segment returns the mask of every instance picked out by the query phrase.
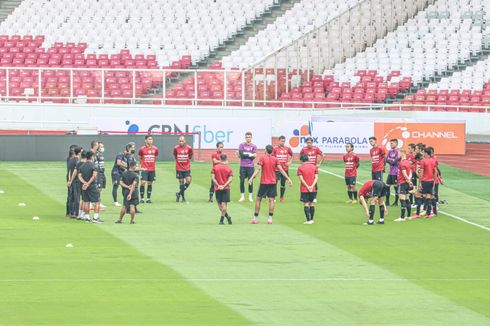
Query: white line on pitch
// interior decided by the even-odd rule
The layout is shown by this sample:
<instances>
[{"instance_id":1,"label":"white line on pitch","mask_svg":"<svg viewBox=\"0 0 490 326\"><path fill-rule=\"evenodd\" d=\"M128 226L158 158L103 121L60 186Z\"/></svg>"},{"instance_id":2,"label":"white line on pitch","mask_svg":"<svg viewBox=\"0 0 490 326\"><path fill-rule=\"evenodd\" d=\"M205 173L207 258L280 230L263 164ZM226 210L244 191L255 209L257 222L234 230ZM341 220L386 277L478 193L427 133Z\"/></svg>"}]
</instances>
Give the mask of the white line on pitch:
<instances>
[{"instance_id":1,"label":"white line on pitch","mask_svg":"<svg viewBox=\"0 0 490 326\"><path fill-rule=\"evenodd\" d=\"M76 278L74 279L0 279L0 283L10 283L21 282L25 283L32 282L125 282L143 282L147 281L164 282L193 281L191 282L278 282L396 282L419 281L431 281L454 282L473 282L490 281L488 278L433 278L238 278L234 279L228 278L150 278L96 278L92 279L82 278Z\"/></svg>"},{"instance_id":2,"label":"white line on pitch","mask_svg":"<svg viewBox=\"0 0 490 326\"><path fill-rule=\"evenodd\" d=\"M441 210L438 210L438 212L450 217L458 220L465 223L469 224L487 231L490 231L490 228L468 220L464 218L451 214ZM344 179L344 177L338 174L322 169L318 170L322 172L339 178ZM363 183L361 182L357 182L362 185Z\"/></svg>"}]
</instances>

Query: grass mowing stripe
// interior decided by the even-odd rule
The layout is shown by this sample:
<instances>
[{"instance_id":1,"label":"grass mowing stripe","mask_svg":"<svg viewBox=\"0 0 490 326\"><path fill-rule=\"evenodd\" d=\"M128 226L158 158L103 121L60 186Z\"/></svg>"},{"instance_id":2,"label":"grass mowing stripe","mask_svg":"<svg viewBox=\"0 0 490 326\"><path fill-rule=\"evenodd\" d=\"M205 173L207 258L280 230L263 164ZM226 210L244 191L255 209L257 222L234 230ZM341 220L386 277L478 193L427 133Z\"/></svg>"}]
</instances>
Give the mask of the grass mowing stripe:
<instances>
[{"instance_id":1,"label":"grass mowing stripe","mask_svg":"<svg viewBox=\"0 0 490 326\"><path fill-rule=\"evenodd\" d=\"M438 212L450 217L458 220L463 222L477 227L490 232L490 228L479 224L468 220L466 219L452 214L439 209ZM328 171L324 169L319 169L320 172L326 173L344 180L344 176ZM364 183L360 182L356 182L361 185Z\"/></svg>"},{"instance_id":2,"label":"grass mowing stripe","mask_svg":"<svg viewBox=\"0 0 490 326\"><path fill-rule=\"evenodd\" d=\"M4 192L0 197L3 213L0 222L0 257L3 267L0 271L0 322L6 325L99 325L103 324L124 325L154 325L164 323L174 325L246 325L251 323L240 315L213 299L184 279L180 277L175 271L145 256L119 239L92 225L83 224L61 218L64 208L60 201L52 200L52 194L45 194L7 171L0 169L0 178ZM35 174L26 177L38 187L43 185L51 179L37 178ZM93 282L103 276L108 276L122 280L114 282ZM139 282L126 282L125 278L141 278ZM65 248L66 242L73 242L74 248ZM154 281L166 277L173 281L168 282ZM33 222L32 215L39 215L41 220ZM19 201L26 202L26 207L16 206ZM65 279L52 283L53 276Z\"/></svg>"},{"instance_id":3,"label":"grass mowing stripe","mask_svg":"<svg viewBox=\"0 0 490 326\"><path fill-rule=\"evenodd\" d=\"M392 223L383 228L366 230L355 217L360 209L339 204L345 194L340 195L333 178L321 178L321 194L318 212L318 223L311 227L297 224L301 219L300 203L289 199L298 197L296 186L287 192L287 202L278 206L276 225L245 226L246 219L240 216L251 216L251 204L232 204L231 208L237 223L233 227L210 225L216 223L217 208L204 202L209 182L209 166L195 164L194 182L187 197L194 201L199 197L204 199L188 206L177 204L160 198L172 198L176 187L171 164L159 165L158 175L159 181L154 188L154 207L150 209L143 206L144 214L138 217L142 222L137 229L123 228L115 229L108 225L101 226L120 233L121 238L134 243L144 252L149 252L166 262L170 261L189 275L188 279L215 279L217 274L228 280L230 275L244 279L269 275L283 279L313 278L309 274L321 275L321 278L349 278L358 279L360 275L374 275L382 279L394 274L376 266L391 269L395 263L410 273L401 274L410 279L422 274L431 286L425 286L429 291L409 282L327 282L284 282L252 284L238 281L213 282L195 281L209 293L235 308L247 311L255 321L267 324L317 324L320 319L336 325L367 325L371 324L404 325L486 325L488 319L431 292L437 285L427 276L460 276L457 271L449 270L441 273L437 259L439 242L426 242L436 252L433 256L416 242L437 230L435 224L445 232L455 225L442 220L427 224L422 229L419 224L397 226ZM481 295L482 312L488 311L488 296L479 282L475 282L483 291L463 290L459 303L474 295ZM466 277L480 279L486 269L475 271L469 256L460 258L459 263L467 266ZM47 191L62 200L64 193L53 183ZM410 250L391 244L390 240L412 242ZM411 263L404 265L397 256L404 257ZM437 309L450 311L447 316L437 313ZM425 259L431 260L432 268L425 266ZM347 248L349 252L354 252L354 256L337 248ZM482 239L475 237L470 241L475 243ZM436 282L447 288L447 282ZM464 282L465 289L472 282ZM36 175L37 179L49 177ZM105 216L115 210L110 208ZM459 250L451 251L459 256ZM466 302L465 306L475 307ZM236 180L233 187L239 186ZM416 250L420 256L413 255ZM448 287L457 287L457 283Z\"/></svg>"}]
</instances>

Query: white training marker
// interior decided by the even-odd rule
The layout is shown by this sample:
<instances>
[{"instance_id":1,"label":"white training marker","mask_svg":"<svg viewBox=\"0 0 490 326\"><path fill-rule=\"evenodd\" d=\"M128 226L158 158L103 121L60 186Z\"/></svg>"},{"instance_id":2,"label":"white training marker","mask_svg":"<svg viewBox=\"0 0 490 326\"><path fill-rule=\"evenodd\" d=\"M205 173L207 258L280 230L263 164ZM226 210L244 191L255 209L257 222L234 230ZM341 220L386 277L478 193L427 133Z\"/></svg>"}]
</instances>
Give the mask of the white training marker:
<instances>
[{"instance_id":1,"label":"white training marker","mask_svg":"<svg viewBox=\"0 0 490 326\"><path fill-rule=\"evenodd\" d=\"M36 221L40 219L38 216L34 216L32 219Z\"/></svg>"},{"instance_id":2,"label":"white training marker","mask_svg":"<svg viewBox=\"0 0 490 326\"><path fill-rule=\"evenodd\" d=\"M73 245L70 243L68 243L68 245L67 243L65 247L68 248L73 248Z\"/></svg>"},{"instance_id":3,"label":"white training marker","mask_svg":"<svg viewBox=\"0 0 490 326\"><path fill-rule=\"evenodd\" d=\"M19 203L18 206L19 206L23 207L27 205L24 203Z\"/></svg>"}]
</instances>

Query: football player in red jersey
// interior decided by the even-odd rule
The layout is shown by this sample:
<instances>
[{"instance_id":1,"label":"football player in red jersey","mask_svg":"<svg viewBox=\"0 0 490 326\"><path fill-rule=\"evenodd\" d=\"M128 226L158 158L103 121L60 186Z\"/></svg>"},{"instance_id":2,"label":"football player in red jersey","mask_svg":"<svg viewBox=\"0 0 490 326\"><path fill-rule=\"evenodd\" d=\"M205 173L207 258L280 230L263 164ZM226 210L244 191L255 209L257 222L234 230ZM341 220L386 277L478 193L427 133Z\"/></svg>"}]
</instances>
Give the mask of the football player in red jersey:
<instances>
[{"instance_id":1,"label":"football player in red jersey","mask_svg":"<svg viewBox=\"0 0 490 326\"><path fill-rule=\"evenodd\" d=\"M370 154L372 163L372 180L383 180L382 174L385 169L385 162L386 150L382 147L378 146L376 137L370 137L369 142L372 147L370 150Z\"/></svg>"},{"instance_id":2,"label":"football player in red jersey","mask_svg":"<svg viewBox=\"0 0 490 326\"><path fill-rule=\"evenodd\" d=\"M285 136L280 136L278 146L274 147L272 155L276 157L281 165L284 171L289 175L289 166L293 159L293 152L291 148L285 145L286 140ZM286 188L286 178L282 175L278 169L276 169L276 178L278 185L280 180L280 202L284 202L284 196Z\"/></svg>"},{"instance_id":3,"label":"football player in red jersey","mask_svg":"<svg viewBox=\"0 0 490 326\"><path fill-rule=\"evenodd\" d=\"M140 159L141 180L140 189L140 203L144 203L145 185L147 185L147 198L146 203L151 203L152 185L156 175L155 170L157 156L160 154L157 147L153 146L153 137L150 135L145 135L145 145L140 148L138 152Z\"/></svg>"},{"instance_id":4,"label":"football player in red jersey","mask_svg":"<svg viewBox=\"0 0 490 326\"><path fill-rule=\"evenodd\" d=\"M253 224L258 224L258 217L260 210L262 198L269 197L269 213L268 224L272 224L272 220L274 209L275 198L277 193L276 180L276 175L275 171L276 167L287 180L289 185L292 186L292 181L283 169L276 157L272 156L273 148L271 145L267 145L265 150L266 152L264 156L259 160L257 168L249 180L249 184L252 184L255 177L261 171L261 179L259 189L256 200L254 216L250 223Z\"/></svg>"},{"instance_id":5,"label":"football player in red jersey","mask_svg":"<svg viewBox=\"0 0 490 326\"><path fill-rule=\"evenodd\" d=\"M400 158L398 169L397 181L401 208L401 214L399 218L395 219L395 222L406 221L406 217L411 215L411 205L408 199L408 195L410 190L413 186L412 179L412 170L410 161L407 159L407 155L406 151L402 149L403 150L399 150Z\"/></svg>"},{"instance_id":6,"label":"football player in red jersey","mask_svg":"<svg viewBox=\"0 0 490 326\"><path fill-rule=\"evenodd\" d=\"M421 161L417 172L422 184L422 196L424 197L426 212L425 218L430 218L434 216L432 213L432 201L434 197L434 189L435 181L438 177L437 166L437 161L431 157L432 151L430 147L424 148L424 157Z\"/></svg>"},{"instance_id":7,"label":"football player in red jersey","mask_svg":"<svg viewBox=\"0 0 490 326\"><path fill-rule=\"evenodd\" d=\"M416 145L412 143L411 142L408 146L407 160L409 161L411 165L412 179L412 183L413 185L410 190L410 194L409 197L411 205L414 205L415 201L414 200L414 188L416 188L417 184L417 180L416 167L417 161L415 157L416 153L415 151L416 147Z\"/></svg>"},{"instance_id":8,"label":"football player in red jersey","mask_svg":"<svg viewBox=\"0 0 490 326\"><path fill-rule=\"evenodd\" d=\"M357 197L356 184L357 170L360 165L360 161L358 155L353 152L354 148L353 143L347 143L346 146L346 153L343 157L343 161L345 162L345 182L347 187L347 191L349 199L348 203L353 203L353 204L357 203Z\"/></svg>"},{"instance_id":9,"label":"football player in red jersey","mask_svg":"<svg viewBox=\"0 0 490 326\"><path fill-rule=\"evenodd\" d=\"M176 161L176 177L179 182L179 190L176 194L176 202L179 202L180 198L184 202L186 202L185 196L185 192L190 185L192 180L191 171L191 164L190 162L193 156L193 151L192 147L187 144L184 136L180 136L178 141L179 143L174 147L173 154Z\"/></svg>"},{"instance_id":10,"label":"football player in red jersey","mask_svg":"<svg viewBox=\"0 0 490 326\"><path fill-rule=\"evenodd\" d=\"M314 200L317 194L317 189L316 185L318 181L318 167L312 164L308 164L309 157L304 154L300 156L300 161L304 163L297 169L297 174L300 179L300 201L302 201L304 205L304 211L306 219L305 224L313 224L315 211Z\"/></svg>"},{"instance_id":11,"label":"football player in red jersey","mask_svg":"<svg viewBox=\"0 0 490 326\"><path fill-rule=\"evenodd\" d=\"M386 186L383 181L379 180L371 180L367 182L360 188L359 193L360 204L362 205L369 220L363 224L370 225L374 225L374 221L375 207L377 204L379 207L379 219L378 224L384 224L384 218L388 213L385 204L385 196Z\"/></svg>"},{"instance_id":12,"label":"football player in red jersey","mask_svg":"<svg viewBox=\"0 0 490 326\"><path fill-rule=\"evenodd\" d=\"M318 167L323 163L324 159L323 153L318 147L314 146L313 145L313 138L309 136L306 140L306 146L301 150L300 155L307 155L309 159L308 163L312 164L316 164Z\"/></svg>"},{"instance_id":13,"label":"football player in red jersey","mask_svg":"<svg viewBox=\"0 0 490 326\"><path fill-rule=\"evenodd\" d=\"M431 153L431 157L434 161L435 160L437 172L437 177L435 178L434 191L432 202L433 215L437 215L438 206L439 202L439 186L440 184L444 185L444 184L441 171L438 163L438 159L435 154L435 151L433 147L427 147L430 149Z\"/></svg>"},{"instance_id":14,"label":"football player in red jersey","mask_svg":"<svg viewBox=\"0 0 490 326\"><path fill-rule=\"evenodd\" d=\"M233 177L232 169L228 166L227 161L227 154L220 154L220 163L213 165L211 177L216 194L216 200L221 213L220 218L219 224L224 224L224 218L228 219L227 220L228 224L232 224L231 216L228 213L227 206L230 201L230 185L232 181Z\"/></svg>"},{"instance_id":15,"label":"football player in red jersey","mask_svg":"<svg viewBox=\"0 0 490 326\"><path fill-rule=\"evenodd\" d=\"M216 151L212 153L211 158L212 162L212 166L214 169L214 166L221 163L221 157L224 145L223 142L217 142L216 147ZM212 203L213 201L213 196L215 192L215 185L213 181L214 180L211 180L211 184L209 192L209 197L208 202Z\"/></svg>"},{"instance_id":16,"label":"football player in red jersey","mask_svg":"<svg viewBox=\"0 0 490 326\"><path fill-rule=\"evenodd\" d=\"M309 159L308 163L317 165L318 169L320 166L324 161L324 157L323 152L317 147L312 145L314 141L312 137L308 137L305 142L306 142L306 146L301 150L300 155L307 155ZM317 202L317 198L315 198L314 202L316 203ZM317 185L317 190L318 188L318 183Z\"/></svg>"}]
</instances>

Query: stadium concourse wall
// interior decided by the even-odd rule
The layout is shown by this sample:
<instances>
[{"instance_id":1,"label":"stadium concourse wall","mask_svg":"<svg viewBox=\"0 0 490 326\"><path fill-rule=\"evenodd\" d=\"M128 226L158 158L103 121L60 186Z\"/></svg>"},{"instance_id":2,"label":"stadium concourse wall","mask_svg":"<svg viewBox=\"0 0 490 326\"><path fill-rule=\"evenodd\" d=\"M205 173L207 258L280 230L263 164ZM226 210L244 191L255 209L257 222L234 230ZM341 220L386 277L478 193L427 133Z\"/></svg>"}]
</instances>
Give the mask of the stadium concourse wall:
<instances>
[{"instance_id":1,"label":"stadium concourse wall","mask_svg":"<svg viewBox=\"0 0 490 326\"><path fill-rule=\"evenodd\" d=\"M126 144L130 142L134 142L138 145L144 144L144 135L47 135L0 135L0 161L62 161L67 157L69 145L75 144L88 147L92 140L96 140L104 143L105 147L106 169L111 170L113 160L117 153L123 151ZM163 160L173 160L173 155L172 150L178 140L179 135L154 135L154 144L161 149L159 157ZM185 135L187 142L191 143L193 139L193 135Z\"/></svg>"},{"instance_id":2,"label":"stadium concourse wall","mask_svg":"<svg viewBox=\"0 0 490 326\"><path fill-rule=\"evenodd\" d=\"M47 130L76 131L80 134L96 134L101 131L114 131L122 133L135 132L199 132L199 137L194 137L194 147L197 148L197 143L204 153L215 148L216 141L223 141L228 149L237 148L246 131L253 131L254 141L260 149L280 135L285 135L289 142L298 132L303 135L303 129L311 122L313 117L329 117L333 120L352 121L368 120L377 121L387 121L403 123L425 121L440 121L465 123L463 135L466 134L466 140L478 141L480 136L484 142L490 140L490 114L482 113L459 112L395 111L379 109L310 109L250 107L187 107L128 105L108 105L80 104L70 105L48 104L0 103L0 130ZM353 137L353 132L345 137Z\"/></svg>"}]
</instances>

